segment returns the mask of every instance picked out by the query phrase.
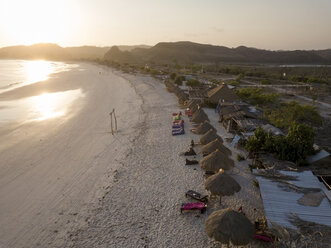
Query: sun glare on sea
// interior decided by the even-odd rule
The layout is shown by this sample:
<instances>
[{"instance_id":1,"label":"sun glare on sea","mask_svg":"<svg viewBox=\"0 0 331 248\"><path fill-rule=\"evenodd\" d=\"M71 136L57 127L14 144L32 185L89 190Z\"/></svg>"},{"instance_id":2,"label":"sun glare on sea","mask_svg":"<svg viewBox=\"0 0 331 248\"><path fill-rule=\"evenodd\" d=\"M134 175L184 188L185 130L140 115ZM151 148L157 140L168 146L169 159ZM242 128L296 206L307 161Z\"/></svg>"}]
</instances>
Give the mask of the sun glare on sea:
<instances>
[{"instance_id":1,"label":"sun glare on sea","mask_svg":"<svg viewBox=\"0 0 331 248\"><path fill-rule=\"evenodd\" d=\"M44 94L32 97L29 99L30 103L31 110L32 120L41 121L65 115L67 113L68 107L75 99L83 95L80 89L79 90L75 90L63 92L51 93L44 93Z\"/></svg>"},{"instance_id":2,"label":"sun glare on sea","mask_svg":"<svg viewBox=\"0 0 331 248\"><path fill-rule=\"evenodd\" d=\"M57 94L49 94L45 93L43 94L38 96L32 97L31 102L32 100L32 105L34 112L37 116L36 120L43 120L58 117L64 114L64 111L59 111L57 110L58 100L59 98Z\"/></svg>"},{"instance_id":3,"label":"sun glare on sea","mask_svg":"<svg viewBox=\"0 0 331 248\"><path fill-rule=\"evenodd\" d=\"M55 71L55 67L48 61L44 61L40 60L41 61L30 61L26 62L28 63L26 67L26 77L28 82L36 82L43 81L48 79L49 75Z\"/></svg>"}]
</instances>

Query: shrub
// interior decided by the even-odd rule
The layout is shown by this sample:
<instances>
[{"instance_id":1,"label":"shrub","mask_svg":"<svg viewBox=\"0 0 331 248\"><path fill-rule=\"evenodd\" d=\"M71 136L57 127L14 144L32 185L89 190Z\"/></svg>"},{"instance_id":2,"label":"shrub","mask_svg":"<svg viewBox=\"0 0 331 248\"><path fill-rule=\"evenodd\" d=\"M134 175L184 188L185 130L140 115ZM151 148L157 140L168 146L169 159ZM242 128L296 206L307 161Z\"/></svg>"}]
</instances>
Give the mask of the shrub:
<instances>
[{"instance_id":1,"label":"shrub","mask_svg":"<svg viewBox=\"0 0 331 248\"><path fill-rule=\"evenodd\" d=\"M254 184L252 185L258 188L259 188L259 182L257 180L253 180L252 184Z\"/></svg>"},{"instance_id":2,"label":"shrub","mask_svg":"<svg viewBox=\"0 0 331 248\"><path fill-rule=\"evenodd\" d=\"M173 80L175 80L175 79L177 75L177 73L173 72L170 74L170 78Z\"/></svg>"},{"instance_id":3,"label":"shrub","mask_svg":"<svg viewBox=\"0 0 331 248\"><path fill-rule=\"evenodd\" d=\"M185 83L187 84L185 85L190 86L200 86L201 85L200 81L199 81L195 79L191 79Z\"/></svg>"},{"instance_id":4,"label":"shrub","mask_svg":"<svg viewBox=\"0 0 331 248\"><path fill-rule=\"evenodd\" d=\"M300 166L305 164L305 160L308 155L312 155L315 152L313 147L314 143L315 130L310 126L305 124L301 124L293 123L290 128L288 134L285 136L274 136L270 133L265 132L262 128L258 128L254 133L254 135L248 138L245 148L251 153L261 151L265 151L274 154L278 158L282 160L288 160L294 162Z\"/></svg>"},{"instance_id":5,"label":"shrub","mask_svg":"<svg viewBox=\"0 0 331 248\"><path fill-rule=\"evenodd\" d=\"M182 84L185 79L185 78L186 77L177 75L174 81L174 83L178 85L182 85Z\"/></svg>"},{"instance_id":6,"label":"shrub","mask_svg":"<svg viewBox=\"0 0 331 248\"><path fill-rule=\"evenodd\" d=\"M268 94L264 93L262 93L262 88L242 88L244 89L240 89L236 90L237 95L242 99L254 105L262 105L270 103L273 103L279 99L279 94L273 93Z\"/></svg>"},{"instance_id":7,"label":"shrub","mask_svg":"<svg viewBox=\"0 0 331 248\"><path fill-rule=\"evenodd\" d=\"M315 107L310 105L300 105L297 101L292 101L288 103L282 103L280 107L271 111L266 112L266 116L270 123L271 123L277 127L284 129L288 129L292 124L293 122L304 123L314 126L320 126L322 123L322 118L319 114Z\"/></svg>"},{"instance_id":8,"label":"shrub","mask_svg":"<svg viewBox=\"0 0 331 248\"><path fill-rule=\"evenodd\" d=\"M246 160L245 159L245 157L240 154L237 155L237 160L240 161Z\"/></svg>"}]
</instances>

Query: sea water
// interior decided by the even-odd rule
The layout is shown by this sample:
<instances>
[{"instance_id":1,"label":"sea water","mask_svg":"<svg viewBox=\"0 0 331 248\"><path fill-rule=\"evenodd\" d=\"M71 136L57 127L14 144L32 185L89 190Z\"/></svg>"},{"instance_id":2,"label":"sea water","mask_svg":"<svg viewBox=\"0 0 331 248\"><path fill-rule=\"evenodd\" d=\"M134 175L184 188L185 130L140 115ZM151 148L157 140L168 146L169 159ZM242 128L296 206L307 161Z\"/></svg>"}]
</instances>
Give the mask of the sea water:
<instances>
[{"instance_id":1,"label":"sea water","mask_svg":"<svg viewBox=\"0 0 331 248\"><path fill-rule=\"evenodd\" d=\"M60 62L37 60L32 61L22 60L0 60L0 125L7 122L41 121L62 116L66 114L66 109L74 100L82 95L81 89L71 90L52 93L45 92L40 95L38 95L12 100L4 100L3 96L18 89L50 79L54 74L72 70L73 69L79 67L79 65Z\"/></svg>"}]
</instances>

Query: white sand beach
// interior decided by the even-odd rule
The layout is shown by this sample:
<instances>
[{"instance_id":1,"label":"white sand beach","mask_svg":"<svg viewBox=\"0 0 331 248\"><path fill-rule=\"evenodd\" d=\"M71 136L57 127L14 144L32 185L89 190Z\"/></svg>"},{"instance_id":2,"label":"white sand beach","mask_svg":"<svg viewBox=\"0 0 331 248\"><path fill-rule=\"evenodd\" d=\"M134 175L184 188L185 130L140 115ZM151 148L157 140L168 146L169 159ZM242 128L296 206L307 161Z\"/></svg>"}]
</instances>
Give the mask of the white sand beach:
<instances>
[{"instance_id":1,"label":"white sand beach","mask_svg":"<svg viewBox=\"0 0 331 248\"><path fill-rule=\"evenodd\" d=\"M253 177L248 169L248 161L237 162L236 157L238 151L231 148L236 167L231 173L241 186L241 191L233 196L222 198L222 207L217 200L210 202L206 213L189 213L181 214L179 210L181 203L190 201L185 196L185 192L190 189L207 194L203 187L204 177L200 165L185 166L185 157L178 154L188 148L191 139L198 141L200 136L190 133L191 123L184 117L186 135L171 136L171 113L180 110L175 96L166 91L165 87L161 81L148 76L123 74L106 67L88 64L81 64L82 71L75 70L61 73L58 77L21 89L17 89L10 94L0 95L0 99L11 99L46 88L52 91L81 88L84 96L71 106L71 115L40 122L2 128L2 141L0 151L0 247L222 247L220 244L208 238L205 232L205 221L209 214L215 210L226 207L237 209L242 206L247 217L253 222L256 217L262 217L264 212L259 190L252 185ZM228 136L217 120L217 116L212 109L205 109L207 114L223 139ZM118 120L118 132L113 136L110 132L109 112L115 107ZM258 247L257 242L246 247ZM196 159L200 160L202 156L198 155ZM223 143L230 148L230 143Z\"/></svg>"}]
</instances>

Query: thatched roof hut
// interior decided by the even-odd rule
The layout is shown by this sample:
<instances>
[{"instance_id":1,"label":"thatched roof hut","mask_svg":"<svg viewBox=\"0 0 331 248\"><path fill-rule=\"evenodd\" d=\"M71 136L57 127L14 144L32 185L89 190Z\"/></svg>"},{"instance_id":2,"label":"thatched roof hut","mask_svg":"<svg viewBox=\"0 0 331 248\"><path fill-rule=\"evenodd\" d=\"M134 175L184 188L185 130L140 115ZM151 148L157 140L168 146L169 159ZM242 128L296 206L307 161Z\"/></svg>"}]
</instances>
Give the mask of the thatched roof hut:
<instances>
[{"instance_id":1,"label":"thatched roof hut","mask_svg":"<svg viewBox=\"0 0 331 248\"><path fill-rule=\"evenodd\" d=\"M207 101L214 104L218 104L220 102L218 101L225 102L231 102L238 101L241 99L230 89L229 89L227 85L223 83L219 86L207 92L207 97L206 101Z\"/></svg>"},{"instance_id":2,"label":"thatched roof hut","mask_svg":"<svg viewBox=\"0 0 331 248\"><path fill-rule=\"evenodd\" d=\"M200 105L198 104L194 104L196 105L193 105L190 107L189 108L192 113L194 113L200 109Z\"/></svg>"},{"instance_id":3,"label":"thatched roof hut","mask_svg":"<svg viewBox=\"0 0 331 248\"><path fill-rule=\"evenodd\" d=\"M203 146L202 147L201 149L203 154L209 154L213 152L217 149L221 152L229 156L232 154L231 150L226 147L222 144L222 141L218 138L216 138L216 139Z\"/></svg>"},{"instance_id":4,"label":"thatched roof hut","mask_svg":"<svg viewBox=\"0 0 331 248\"><path fill-rule=\"evenodd\" d=\"M222 140L221 137L218 136L215 129L210 129L210 130L203 135L202 135L200 139L200 143L203 145L205 145L214 140L217 138L220 138L218 139Z\"/></svg>"},{"instance_id":5,"label":"thatched roof hut","mask_svg":"<svg viewBox=\"0 0 331 248\"><path fill-rule=\"evenodd\" d=\"M200 161L201 165L202 168L207 171L211 171L216 172L220 170L220 169L227 170L232 169L234 166L234 161L227 156L227 154L220 152L218 149L216 150L207 156L205 157Z\"/></svg>"},{"instance_id":6,"label":"thatched roof hut","mask_svg":"<svg viewBox=\"0 0 331 248\"><path fill-rule=\"evenodd\" d=\"M241 190L241 186L237 183L237 181L230 176L226 174L222 169L220 172L207 178L204 184L206 189L211 192L211 194L215 195L224 196L229 196Z\"/></svg>"},{"instance_id":7,"label":"thatched roof hut","mask_svg":"<svg viewBox=\"0 0 331 248\"><path fill-rule=\"evenodd\" d=\"M201 103L202 102L196 99L193 100L189 100L188 105L189 108L191 108L196 105L200 105Z\"/></svg>"},{"instance_id":8,"label":"thatched roof hut","mask_svg":"<svg viewBox=\"0 0 331 248\"><path fill-rule=\"evenodd\" d=\"M247 245L252 239L255 231L254 226L246 216L241 213L234 211L229 208L223 209L215 211L208 217L205 223L207 235L211 238L214 238L215 240L225 244L229 244L230 242L234 245L238 246L239 245Z\"/></svg>"},{"instance_id":9,"label":"thatched roof hut","mask_svg":"<svg viewBox=\"0 0 331 248\"><path fill-rule=\"evenodd\" d=\"M205 121L198 126L193 132L193 133L200 134L204 134L210 130L211 129L216 129L208 122L210 121L205 120L207 121Z\"/></svg>"},{"instance_id":10,"label":"thatched roof hut","mask_svg":"<svg viewBox=\"0 0 331 248\"><path fill-rule=\"evenodd\" d=\"M209 119L207 115L202 109L199 109L193 114L192 119L191 121L197 123L201 123L205 121L205 120L209 121Z\"/></svg>"}]
</instances>

